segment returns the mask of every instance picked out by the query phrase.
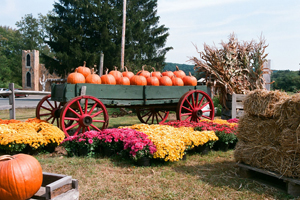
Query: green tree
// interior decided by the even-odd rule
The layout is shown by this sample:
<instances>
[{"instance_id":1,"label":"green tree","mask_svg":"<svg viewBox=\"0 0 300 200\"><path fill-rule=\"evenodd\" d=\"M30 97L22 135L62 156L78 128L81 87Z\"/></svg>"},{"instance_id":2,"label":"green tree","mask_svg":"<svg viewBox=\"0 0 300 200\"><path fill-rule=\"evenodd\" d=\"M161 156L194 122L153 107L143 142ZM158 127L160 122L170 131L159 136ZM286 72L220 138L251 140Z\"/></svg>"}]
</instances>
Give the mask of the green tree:
<instances>
[{"instance_id":1,"label":"green tree","mask_svg":"<svg viewBox=\"0 0 300 200\"><path fill-rule=\"evenodd\" d=\"M22 85L22 59L23 39L21 34L17 30L7 27L3 26L5 27L0 26L0 77L1 83L0 87L8 87L9 82L10 83L15 83L17 87L21 85Z\"/></svg>"},{"instance_id":2,"label":"green tree","mask_svg":"<svg viewBox=\"0 0 300 200\"><path fill-rule=\"evenodd\" d=\"M54 4L54 10L55 15L50 16L51 27L49 30L49 36L50 40L47 42L51 48L55 53L55 59L48 56L45 57L47 61L46 63L50 65L50 70L62 75L68 74L85 61L87 62L87 66L92 66L99 63L100 53L103 52L105 56L104 63L104 67L111 69L115 66L120 66L122 23L122 11L123 1L119 0L112 1L108 0L95 1L87 0L80 1L72 0L61 0ZM163 48L168 35L167 30L164 26L158 26L159 17L156 16L157 0L129 0L127 10L125 54L125 63L130 68L141 67L142 64L152 65L158 68L163 66L166 52L172 47Z\"/></svg>"}]
</instances>

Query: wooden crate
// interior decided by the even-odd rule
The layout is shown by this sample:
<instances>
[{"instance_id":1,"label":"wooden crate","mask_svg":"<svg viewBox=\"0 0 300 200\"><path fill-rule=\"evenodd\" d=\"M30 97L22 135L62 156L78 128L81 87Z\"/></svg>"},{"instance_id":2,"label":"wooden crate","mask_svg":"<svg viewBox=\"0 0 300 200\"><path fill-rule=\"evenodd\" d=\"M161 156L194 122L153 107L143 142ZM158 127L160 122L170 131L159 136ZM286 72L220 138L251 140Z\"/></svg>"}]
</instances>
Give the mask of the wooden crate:
<instances>
[{"instance_id":1,"label":"wooden crate","mask_svg":"<svg viewBox=\"0 0 300 200\"><path fill-rule=\"evenodd\" d=\"M247 165L239 163L236 164L239 168L239 174L241 177L254 179L260 182L262 182L276 188L283 190L287 193L295 197L299 197L300 195L300 179L295 179L283 176L279 174L270 171L257 168Z\"/></svg>"},{"instance_id":2,"label":"wooden crate","mask_svg":"<svg viewBox=\"0 0 300 200\"><path fill-rule=\"evenodd\" d=\"M28 200L78 200L79 198L78 184L78 180L74 179L70 176L58 174L50 173L43 172L43 182L41 187L37 193Z\"/></svg>"}]
</instances>

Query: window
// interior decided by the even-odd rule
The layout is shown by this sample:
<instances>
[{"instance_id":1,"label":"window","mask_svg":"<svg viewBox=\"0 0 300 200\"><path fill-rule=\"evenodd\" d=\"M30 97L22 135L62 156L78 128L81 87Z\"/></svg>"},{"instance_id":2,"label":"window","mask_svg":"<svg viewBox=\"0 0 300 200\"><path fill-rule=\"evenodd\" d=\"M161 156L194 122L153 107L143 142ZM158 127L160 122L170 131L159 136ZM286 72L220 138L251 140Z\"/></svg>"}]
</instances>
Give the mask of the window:
<instances>
[{"instance_id":1,"label":"window","mask_svg":"<svg viewBox=\"0 0 300 200\"><path fill-rule=\"evenodd\" d=\"M30 72L27 72L26 77L26 87L30 87L31 89L31 76Z\"/></svg>"},{"instance_id":2,"label":"window","mask_svg":"<svg viewBox=\"0 0 300 200\"><path fill-rule=\"evenodd\" d=\"M27 63L26 61L26 66L30 66L30 58L31 60L29 53L26 57Z\"/></svg>"}]
</instances>

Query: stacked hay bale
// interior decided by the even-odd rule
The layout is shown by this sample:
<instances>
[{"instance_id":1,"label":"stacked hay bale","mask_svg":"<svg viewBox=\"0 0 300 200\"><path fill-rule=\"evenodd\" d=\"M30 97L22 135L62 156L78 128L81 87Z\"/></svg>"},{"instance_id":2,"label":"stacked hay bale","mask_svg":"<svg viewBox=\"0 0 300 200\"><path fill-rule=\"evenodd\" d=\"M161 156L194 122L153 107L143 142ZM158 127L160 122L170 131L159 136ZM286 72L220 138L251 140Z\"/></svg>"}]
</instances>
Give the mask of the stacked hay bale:
<instances>
[{"instance_id":1,"label":"stacked hay bale","mask_svg":"<svg viewBox=\"0 0 300 200\"><path fill-rule=\"evenodd\" d=\"M239 120L238 133L238 142L234 154L236 161L255 167L275 172L288 177L296 178L300 178L300 94L296 94L292 96L288 96L286 93L278 91L256 90L248 94L244 101L244 107L245 115Z\"/></svg>"}]
</instances>

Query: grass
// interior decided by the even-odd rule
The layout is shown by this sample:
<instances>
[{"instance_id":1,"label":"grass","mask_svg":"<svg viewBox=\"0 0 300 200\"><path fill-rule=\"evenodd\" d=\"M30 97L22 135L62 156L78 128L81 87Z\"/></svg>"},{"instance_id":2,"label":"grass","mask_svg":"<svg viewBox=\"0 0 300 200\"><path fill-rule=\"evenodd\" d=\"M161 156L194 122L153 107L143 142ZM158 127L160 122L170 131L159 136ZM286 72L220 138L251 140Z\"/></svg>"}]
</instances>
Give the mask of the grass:
<instances>
[{"instance_id":1,"label":"grass","mask_svg":"<svg viewBox=\"0 0 300 200\"><path fill-rule=\"evenodd\" d=\"M153 160L150 167L138 167L132 161L123 159L119 157L104 158L68 157L52 153L40 154L35 156L41 164L44 172L63 174L71 176L79 181L80 200L119 199L160 199L164 200L175 199L253 199L292 199L292 197L286 194L283 190L277 189L255 180L242 178L238 174L238 169L235 165L233 150L227 152L211 151L208 155L192 154L188 154L187 160L172 163ZM116 110L110 110L110 120L109 127L116 127L124 125L131 125L140 122L135 115L115 118L111 118L111 113ZM35 118L35 109L16 109L17 119L23 121L29 118ZM1 110L0 115L0 119L9 119L9 111Z\"/></svg>"},{"instance_id":2,"label":"grass","mask_svg":"<svg viewBox=\"0 0 300 200\"><path fill-rule=\"evenodd\" d=\"M238 176L238 168L236 168L233 156L233 150L226 152L217 152L213 151L206 155L202 156L198 154L188 155L187 161L182 161L171 163L162 163L158 161L154 162L150 167L137 167L131 161L123 160L119 157L105 158L94 158L74 157L70 158L61 156L51 156L51 154L43 154L36 156L41 164L44 171L54 173L70 175L79 181L79 185L80 199L92 200L105 199L256 199L291 199L292 197L280 190L250 179L245 179Z\"/></svg>"}]
</instances>

